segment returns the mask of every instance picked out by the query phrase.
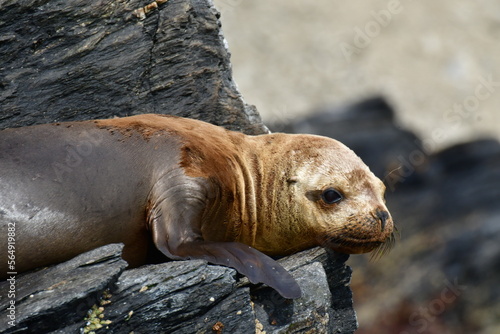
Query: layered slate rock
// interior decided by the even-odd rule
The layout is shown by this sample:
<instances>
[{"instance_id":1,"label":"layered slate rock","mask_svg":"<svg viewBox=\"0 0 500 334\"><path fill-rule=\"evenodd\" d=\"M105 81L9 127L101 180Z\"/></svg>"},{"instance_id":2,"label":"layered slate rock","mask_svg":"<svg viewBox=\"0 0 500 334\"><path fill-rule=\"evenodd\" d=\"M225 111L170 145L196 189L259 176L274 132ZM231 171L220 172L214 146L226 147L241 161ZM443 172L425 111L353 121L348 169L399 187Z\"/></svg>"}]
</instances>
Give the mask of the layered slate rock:
<instances>
[{"instance_id":1,"label":"layered slate rock","mask_svg":"<svg viewBox=\"0 0 500 334\"><path fill-rule=\"evenodd\" d=\"M245 104L233 81L229 56L220 27L219 14L209 0L173 0L165 1L143 14L148 1L134 0L100 1L73 0L69 1L43 0L22 1L8 0L0 3L0 128L13 127L43 123L127 116L144 113L170 114L198 119L250 134L259 134L267 131L254 107Z\"/></svg>"},{"instance_id":2,"label":"layered slate rock","mask_svg":"<svg viewBox=\"0 0 500 334\"><path fill-rule=\"evenodd\" d=\"M0 333L42 333L47 332L80 322L89 309L99 298L105 290L112 286L128 264L121 258L122 244L112 244L80 255L60 265L17 276L15 282L16 306L16 327L9 326L5 319L7 319L7 309L10 299L6 298L9 282L0 282L1 297L0 302L0 315L2 320L0 324Z\"/></svg>"},{"instance_id":3,"label":"layered slate rock","mask_svg":"<svg viewBox=\"0 0 500 334\"><path fill-rule=\"evenodd\" d=\"M293 301L285 299L268 287L253 290L256 315L266 333L353 333L357 327L357 323L352 321L356 317L352 303L352 293L349 286L352 271L345 263L349 257L348 255L338 254L318 248L298 253L282 259L280 263L290 271L302 289L303 294L302 298Z\"/></svg>"},{"instance_id":4,"label":"layered slate rock","mask_svg":"<svg viewBox=\"0 0 500 334\"><path fill-rule=\"evenodd\" d=\"M278 333L353 333L356 328L355 314L352 305L352 296L347 285L350 281L351 271L344 263L348 256L335 256L319 248L304 251L280 260L281 264L290 271L301 287L303 294L301 298L293 300L284 299L268 286L250 284L246 278L239 275L232 268L210 265L201 260L189 261L173 261L124 271L126 264L120 257L122 244L113 244L82 254L67 262L34 272L21 275L17 279L19 298L16 305L17 309L18 325L14 327L2 326L2 333L79 333L82 328L90 328L88 320L91 306L99 303L104 292L109 295L107 302L102 304L104 326L97 332L114 333L142 332L147 333L213 333L219 328L228 333L251 333L255 332ZM1 317L6 318L6 301L2 300ZM0 290L6 291L8 282L1 282Z\"/></svg>"},{"instance_id":5,"label":"layered slate rock","mask_svg":"<svg viewBox=\"0 0 500 334\"><path fill-rule=\"evenodd\" d=\"M194 333L202 327L210 326L216 323L219 319L213 319L205 314L210 310L222 311L227 309L223 302L235 289L235 270L223 267L209 266L203 261L182 261L146 266L124 272L117 285L117 289L113 292L112 303L106 309L106 316L113 322L109 327L111 333L122 333L147 328L147 332L160 332L164 331L184 333ZM251 309L246 309L246 316L251 316ZM228 306L237 308L238 304ZM238 309L233 309L235 314Z\"/></svg>"}]
</instances>

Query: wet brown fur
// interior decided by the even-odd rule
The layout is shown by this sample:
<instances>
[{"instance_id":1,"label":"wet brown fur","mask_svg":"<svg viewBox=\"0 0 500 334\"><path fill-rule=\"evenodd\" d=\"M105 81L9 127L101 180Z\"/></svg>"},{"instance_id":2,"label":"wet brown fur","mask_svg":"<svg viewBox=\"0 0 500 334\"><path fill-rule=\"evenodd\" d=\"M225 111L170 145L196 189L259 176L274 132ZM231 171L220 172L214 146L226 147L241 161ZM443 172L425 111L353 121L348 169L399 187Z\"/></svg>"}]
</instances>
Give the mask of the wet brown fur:
<instances>
[{"instance_id":1,"label":"wet brown fur","mask_svg":"<svg viewBox=\"0 0 500 334\"><path fill-rule=\"evenodd\" d=\"M284 255L317 245L322 245L350 253L367 252L382 245L386 240L392 240L392 221L388 222L386 231L380 231L380 224L374 212L382 207L386 211L383 201L383 190L362 162L349 156L354 154L343 145L331 139L309 135L273 134L257 136L247 136L199 121L169 116L153 115L143 115L127 118L95 121L98 127L102 127L128 135L136 132L147 140L153 135L169 134L178 137L182 145L179 165L189 177L208 179L213 186L214 192L203 214L202 230L204 239L212 241L239 241L271 255ZM355 207L349 207L349 197L342 203L333 206L325 204L320 198L324 185L310 191L316 192L315 198L307 200L316 203L307 210L323 211L325 215L334 210L349 210L353 213L341 221L317 221L313 213L301 212L305 208L295 204L297 198L293 191L294 185L302 182L294 169L299 164L305 161L313 165L325 159L322 148L332 151L332 144L341 154L331 164L338 164L346 169L344 182L347 186L346 193L364 191L371 211L363 213ZM343 158L347 159L354 168L343 166ZM332 177L331 183L336 187L343 187Z\"/></svg>"}]
</instances>

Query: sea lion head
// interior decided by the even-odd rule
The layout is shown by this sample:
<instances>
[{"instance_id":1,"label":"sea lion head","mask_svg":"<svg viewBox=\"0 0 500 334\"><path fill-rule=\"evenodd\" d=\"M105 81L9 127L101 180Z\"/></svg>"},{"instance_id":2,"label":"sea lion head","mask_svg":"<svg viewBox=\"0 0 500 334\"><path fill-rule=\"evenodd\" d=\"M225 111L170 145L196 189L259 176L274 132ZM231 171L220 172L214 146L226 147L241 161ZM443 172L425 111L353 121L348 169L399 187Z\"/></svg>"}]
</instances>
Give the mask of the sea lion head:
<instances>
[{"instance_id":1,"label":"sea lion head","mask_svg":"<svg viewBox=\"0 0 500 334\"><path fill-rule=\"evenodd\" d=\"M386 206L384 198L385 186L370 170L354 152L338 141L324 137L308 135L298 135L287 145L287 163L283 177L291 199L290 203L294 203L289 211L289 219L304 225L310 229L303 232L304 238L315 238L315 243L339 252L352 254L369 252L375 249L383 252L392 246L394 239L394 226L392 218Z\"/></svg>"}]
</instances>

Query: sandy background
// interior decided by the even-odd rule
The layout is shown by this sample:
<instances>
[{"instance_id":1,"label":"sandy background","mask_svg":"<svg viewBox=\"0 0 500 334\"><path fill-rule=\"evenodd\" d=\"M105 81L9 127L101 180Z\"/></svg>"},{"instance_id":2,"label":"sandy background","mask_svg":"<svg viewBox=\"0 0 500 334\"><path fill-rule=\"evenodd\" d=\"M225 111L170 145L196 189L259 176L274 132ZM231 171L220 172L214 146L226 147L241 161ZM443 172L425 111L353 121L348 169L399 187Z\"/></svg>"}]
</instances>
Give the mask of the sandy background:
<instances>
[{"instance_id":1,"label":"sandy background","mask_svg":"<svg viewBox=\"0 0 500 334\"><path fill-rule=\"evenodd\" d=\"M292 0L278 0L272 1L214 0L215 4L222 14L222 27L232 55L234 77L244 98L248 103L256 105L265 122L272 123L295 118L318 108L341 105L377 94L383 94L397 110L401 124L413 130L427 142L429 148L436 149L475 138L494 136L500 139L500 1L482 0L472 2L391 0L356 1L322 0L311 2Z\"/></svg>"}]
</instances>

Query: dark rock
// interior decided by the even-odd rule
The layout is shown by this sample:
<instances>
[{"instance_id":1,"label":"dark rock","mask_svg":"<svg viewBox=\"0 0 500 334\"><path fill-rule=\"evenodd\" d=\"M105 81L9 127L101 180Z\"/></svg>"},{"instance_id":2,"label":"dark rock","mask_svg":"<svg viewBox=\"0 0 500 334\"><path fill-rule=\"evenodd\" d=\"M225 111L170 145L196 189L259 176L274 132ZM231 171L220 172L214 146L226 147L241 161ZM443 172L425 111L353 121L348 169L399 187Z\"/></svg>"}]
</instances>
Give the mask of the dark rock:
<instances>
[{"instance_id":1,"label":"dark rock","mask_svg":"<svg viewBox=\"0 0 500 334\"><path fill-rule=\"evenodd\" d=\"M223 267L208 265L202 261L191 261L173 262L126 271L117 283L118 288L113 294L112 303L106 309L107 319L114 321L109 327L110 332L119 333L130 331L177 333L212 333L213 326L218 323L224 326L223 332L234 333L254 333L257 328L268 333L303 333L305 329L317 333L330 333L332 328L337 328L339 333L353 333L356 327L355 315L352 306L352 296L342 296L345 308L332 309L332 293L337 295L337 290L345 290L350 278L350 269L343 264L346 258L334 259L328 257L324 250L316 248L281 259L281 263L297 280L303 291L303 297L296 300L286 300L269 287L251 285L245 277L235 281L235 270ZM330 292L327 277L339 282L339 289ZM143 286L153 287L142 292L146 297L138 297ZM130 310L135 311L129 320L127 315ZM331 269L325 273L325 267Z\"/></svg>"},{"instance_id":2,"label":"dark rock","mask_svg":"<svg viewBox=\"0 0 500 334\"><path fill-rule=\"evenodd\" d=\"M106 118L144 113L162 113L195 118L250 134L259 134L267 131L254 107L245 104L233 81L229 57L220 28L219 14L208 0L171 0L153 9L142 19L136 10L143 8L148 3L140 0L98 1L20 1L8 0L0 4L0 128L13 127L60 121Z\"/></svg>"},{"instance_id":3,"label":"dark rock","mask_svg":"<svg viewBox=\"0 0 500 334\"><path fill-rule=\"evenodd\" d=\"M331 333L355 332L358 327L358 322L355 323L351 320L356 317L352 303L353 295L350 287L352 271L350 267L345 265L345 261L349 260L349 256L344 254L340 254L327 250L328 260L326 263L325 269L328 274L328 282L332 296L332 302L331 306L332 312L331 317L331 321L333 325ZM335 275L330 274L335 272Z\"/></svg>"},{"instance_id":4,"label":"dark rock","mask_svg":"<svg viewBox=\"0 0 500 334\"><path fill-rule=\"evenodd\" d=\"M346 295L346 286L350 283L351 273L350 267L344 266L348 256L334 257L323 249L316 248L311 250L298 253L282 259L280 263L296 278L303 292L303 297L293 301L282 298L279 294L267 287L253 290L256 316L266 333L302 333L306 332L317 333L353 333L357 327L352 302L352 295L349 288Z\"/></svg>"},{"instance_id":5,"label":"dark rock","mask_svg":"<svg viewBox=\"0 0 500 334\"><path fill-rule=\"evenodd\" d=\"M208 265L203 261L180 261L146 266L126 271L117 282L117 290L113 292L112 302L106 309L106 317L113 322L109 327L109 333L121 333L139 330L146 332L193 333L197 325L203 324L207 332L216 321L199 322L199 318L209 310L221 307L220 303L235 290L235 270L228 268ZM129 312L134 312L130 317Z\"/></svg>"},{"instance_id":6,"label":"dark rock","mask_svg":"<svg viewBox=\"0 0 500 334\"><path fill-rule=\"evenodd\" d=\"M2 320L0 324L0 333L40 333L47 332L67 326L83 319L91 305L96 303L104 290L112 286L128 264L121 259L122 244L111 244L80 255L71 260L61 264L34 272L18 275L15 280L16 305L16 327L9 326L5 321L8 313L7 307L10 300L4 292L8 290L9 282L1 282L0 316Z\"/></svg>"},{"instance_id":7,"label":"dark rock","mask_svg":"<svg viewBox=\"0 0 500 334\"><path fill-rule=\"evenodd\" d=\"M351 272L344 262L348 256L334 258L318 248L302 252L280 260L282 264L297 280L303 291L303 296L295 300L286 300L269 287L249 285L247 278L237 280L235 270L225 267L209 265L204 261L175 261L123 271L126 263L120 259L122 245L108 245L81 255L67 262L17 277L18 295L22 297L16 304L19 322L17 327L4 327L2 333L38 333L42 332L63 333L78 333L86 324L84 318L91 306L98 303L104 291L111 290L110 303L103 305L104 320L112 322L103 326L106 333L126 333L133 332L156 333L211 333L216 324L223 326L225 333L253 333L258 328L269 333L302 333L306 331L317 333L353 333L357 326L348 285ZM2 300L2 310L7 308L6 300ZM2 311L1 317L6 317L6 311ZM6 288L6 281L1 288Z\"/></svg>"}]
</instances>

